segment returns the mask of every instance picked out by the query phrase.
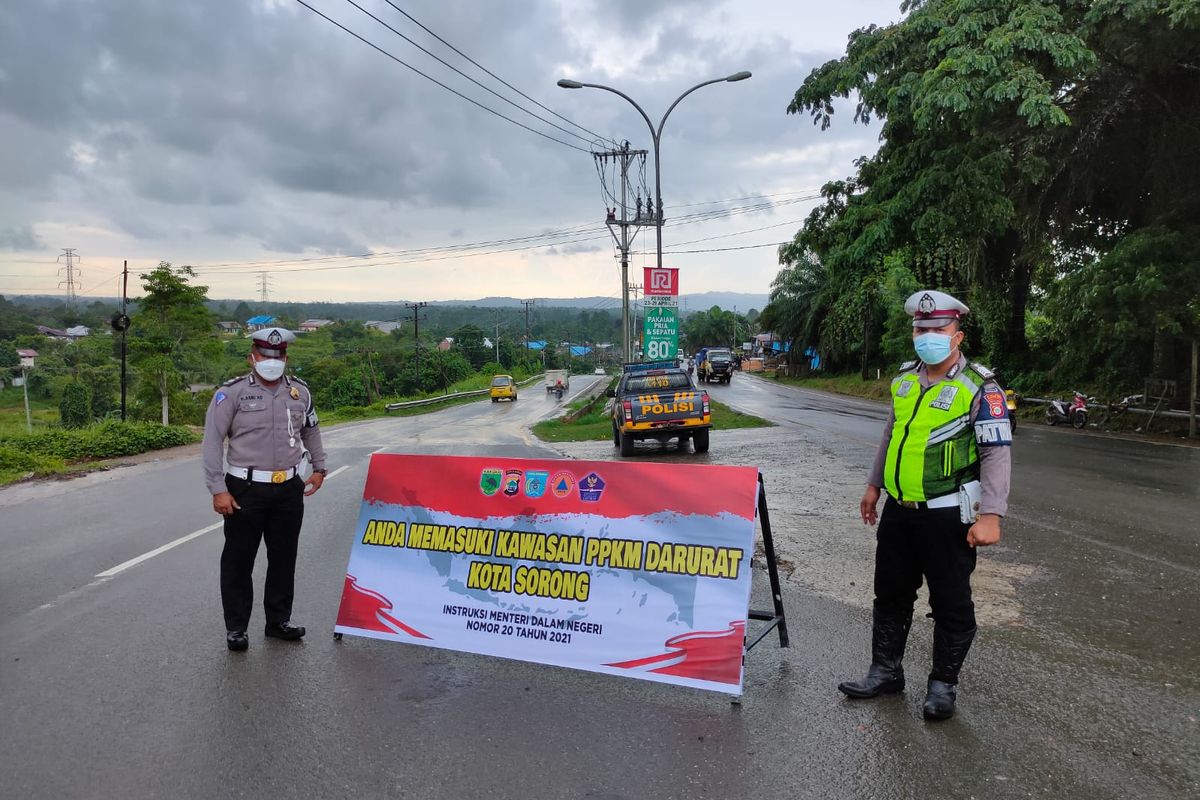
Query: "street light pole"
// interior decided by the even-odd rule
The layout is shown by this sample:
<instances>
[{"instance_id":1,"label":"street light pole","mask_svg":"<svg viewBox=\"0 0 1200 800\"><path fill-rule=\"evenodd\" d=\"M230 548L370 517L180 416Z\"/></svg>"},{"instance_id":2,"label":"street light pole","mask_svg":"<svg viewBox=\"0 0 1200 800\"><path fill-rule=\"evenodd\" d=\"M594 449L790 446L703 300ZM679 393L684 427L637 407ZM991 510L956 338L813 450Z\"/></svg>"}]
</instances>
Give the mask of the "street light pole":
<instances>
[{"instance_id":1,"label":"street light pole","mask_svg":"<svg viewBox=\"0 0 1200 800\"><path fill-rule=\"evenodd\" d=\"M676 106L686 97L696 90L709 85L722 82L736 82L750 78L753 74L748 71L741 71L725 77L701 82L682 93L668 108L656 129L646 112L630 97L621 91L605 85L581 82L563 78L556 83L559 87L568 89L595 88L611 92L625 99L639 112L647 124L652 138L654 153L656 207L654 211L656 234L656 266L662 268L662 239L663 209L661 183L660 141L663 128L667 119Z\"/></svg>"}]
</instances>

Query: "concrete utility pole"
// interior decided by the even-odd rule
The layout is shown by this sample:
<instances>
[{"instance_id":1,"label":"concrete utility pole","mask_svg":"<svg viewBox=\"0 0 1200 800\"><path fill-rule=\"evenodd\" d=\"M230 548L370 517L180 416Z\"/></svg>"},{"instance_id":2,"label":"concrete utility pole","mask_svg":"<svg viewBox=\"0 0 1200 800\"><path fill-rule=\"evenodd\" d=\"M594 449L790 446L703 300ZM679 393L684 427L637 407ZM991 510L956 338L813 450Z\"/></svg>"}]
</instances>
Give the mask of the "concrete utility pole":
<instances>
[{"instance_id":1,"label":"concrete utility pole","mask_svg":"<svg viewBox=\"0 0 1200 800\"><path fill-rule=\"evenodd\" d=\"M82 260L76 254L74 248L64 248L58 259L64 266L59 271L64 273L63 280L59 282L59 287L66 289L66 302L69 307L74 308L77 300L76 283L82 272L75 268L75 261Z\"/></svg>"},{"instance_id":2,"label":"concrete utility pole","mask_svg":"<svg viewBox=\"0 0 1200 800\"><path fill-rule=\"evenodd\" d=\"M419 369L420 359L419 322L427 316L419 313L420 309L428 305L427 301L412 303L404 303L405 307L412 310L412 316L411 320L414 324L414 346L415 368L415 378L418 390L419 391L423 388Z\"/></svg>"},{"instance_id":3,"label":"concrete utility pole","mask_svg":"<svg viewBox=\"0 0 1200 800\"><path fill-rule=\"evenodd\" d=\"M530 333L530 327L529 316L531 307L535 304L536 300L522 300L521 302L524 307L525 317L525 331L524 338L526 346L527 351Z\"/></svg>"},{"instance_id":4,"label":"concrete utility pole","mask_svg":"<svg viewBox=\"0 0 1200 800\"><path fill-rule=\"evenodd\" d=\"M630 163L637 158L644 158L649 152L645 150L631 150L626 140L619 149L592 153L593 157L599 160L611 158L620 165L621 186L619 212L619 219L611 210L607 215L606 223L620 253L622 284L622 344L625 361L632 361L628 269L629 271L630 227L636 229L651 221L655 217L650 211L650 198L647 198L647 212L645 217L642 216L640 198L638 205L638 216L630 221L628 211L628 176ZM617 226L620 230L619 235L612 229Z\"/></svg>"},{"instance_id":5,"label":"concrete utility pole","mask_svg":"<svg viewBox=\"0 0 1200 800\"><path fill-rule=\"evenodd\" d=\"M634 294L633 309L633 329L638 331L639 319L639 311L643 309L640 304L641 291L643 287L641 284L631 284L628 289ZM632 357L628 360L633 360Z\"/></svg>"}]
</instances>

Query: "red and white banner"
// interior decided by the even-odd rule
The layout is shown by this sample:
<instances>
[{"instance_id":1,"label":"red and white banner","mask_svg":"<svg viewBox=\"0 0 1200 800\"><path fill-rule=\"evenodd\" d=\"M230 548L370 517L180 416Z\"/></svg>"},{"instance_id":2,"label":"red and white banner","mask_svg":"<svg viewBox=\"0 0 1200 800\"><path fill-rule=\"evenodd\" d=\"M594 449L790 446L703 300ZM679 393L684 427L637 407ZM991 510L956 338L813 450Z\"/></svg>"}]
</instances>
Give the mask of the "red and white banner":
<instances>
[{"instance_id":1,"label":"red and white banner","mask_svg":"<svg viewBox=\"0 0 1200 800\"><path fill-rule=\"evenodd\" d=\"M643 287L645 296L661 296L665 295L674 296L679 295L678 268L668 268L646 267L644 271L644 280Z\"/></svg>"},{"instance_id":2,"label":"red and white banner","mask_svg":"<svg viewBox=\"0 0 1200 800\"><path fill-rule=\"evenodd\" d=\"M336 632L622 675L740 695L744 638L748 608L757 496L757 469L750 467L379 454L372 457L335 628Z\"/></svg>"}]
</instances>

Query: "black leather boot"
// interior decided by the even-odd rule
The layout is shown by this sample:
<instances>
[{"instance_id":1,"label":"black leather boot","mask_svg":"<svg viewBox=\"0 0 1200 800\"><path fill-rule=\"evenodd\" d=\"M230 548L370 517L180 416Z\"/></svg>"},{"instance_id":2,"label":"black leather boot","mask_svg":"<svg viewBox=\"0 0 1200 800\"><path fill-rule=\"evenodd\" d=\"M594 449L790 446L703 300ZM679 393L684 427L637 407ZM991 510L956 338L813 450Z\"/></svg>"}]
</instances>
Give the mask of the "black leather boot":
<instances>
[{"instance_id":1,"label":"black leather boot","mask_svg":"<svg viewBox=\"0 0 1200 800\"><path fill-rule=\"evenodd\" d=\"M948 719L955 713L958 677L963 663L971 645L976 632L974 628L962 633L951 633L935 625L933 651L933 668L929 677L927 693L923 706L923 714L926 720L937 721Z\"/></svg>"},{"instance_id":2,"label":"black leather boot","mask_svg":"<svg viewBox=\"0 0 1200 800\"><path fill-rule=\"evenodd\" d=\"M227 631L227 645L229 650L237 652L246 650L249 644L247 634L243 631Z\"/></svg>"},{"instance_id":3,"label":"black leather boot","mask_svg":"<svg viewBox=\"0 0 1200 800\"><path fill-rule=\"evenodd\" d=\"M872 663L866 676L862 680L842 682L837 689L852 699L871 699L885 693L898 693L904 690L905 685L902 661L911 621L911 611L905 617L885 617L875 612L873 622Z\"/></svg>"}]
</instances>

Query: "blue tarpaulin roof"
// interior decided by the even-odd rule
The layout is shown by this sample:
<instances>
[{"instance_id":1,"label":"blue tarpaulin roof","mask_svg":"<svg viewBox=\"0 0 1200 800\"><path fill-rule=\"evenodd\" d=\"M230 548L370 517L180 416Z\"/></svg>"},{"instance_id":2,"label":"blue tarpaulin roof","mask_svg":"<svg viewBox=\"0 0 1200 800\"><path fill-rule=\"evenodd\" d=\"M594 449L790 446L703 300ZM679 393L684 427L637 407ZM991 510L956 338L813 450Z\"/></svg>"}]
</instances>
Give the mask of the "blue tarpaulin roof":
<instances>
[{"instance_id":1,"label":"blue tarpaulin roof","mask_svg":"<svg viewBox=\"0 0 1200 800\"><path fill-rule=\"evenodd\" d=\"M526 344L527 348L531 350L541 350L545 348L548 342L539 340L527 341Z\"/></svg>"},{"instance_id":2,"label":"blue tarpaulin roof","mask_svg":"<svg viewBox=\"0 0 1200 800\"><path fill-rule=\"evenodd\" d=\"M573 346L570 347L570 352L572 356L579 357L587 355L593 350L589 347L585 346Z\"/></svg>"},{"instance_id":3,"label":"blue tarpaulin roof","mask_svg":"<svg viewBox=\"0 0 1200 800\"><path fill-rule=\"evenodd\" d=\"M260 315L249 318L245 323L249 325L265 325L274 322L276 318L274 316L266 315Z\"/></svg>"}]
</instances>

